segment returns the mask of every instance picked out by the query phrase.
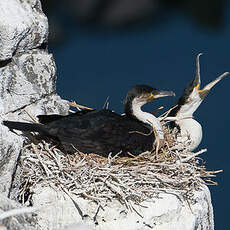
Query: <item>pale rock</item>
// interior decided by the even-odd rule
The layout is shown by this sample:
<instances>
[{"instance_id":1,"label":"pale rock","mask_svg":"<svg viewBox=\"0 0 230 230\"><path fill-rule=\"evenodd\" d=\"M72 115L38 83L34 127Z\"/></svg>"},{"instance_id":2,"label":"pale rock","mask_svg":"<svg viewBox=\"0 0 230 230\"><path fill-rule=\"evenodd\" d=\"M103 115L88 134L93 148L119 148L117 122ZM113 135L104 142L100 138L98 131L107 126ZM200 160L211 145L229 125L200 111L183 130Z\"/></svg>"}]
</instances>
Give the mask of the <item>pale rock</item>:
<instances>
[{"instance_id":1,"label":"pale rock","mask_svg":"<svg viewBox=\"0 0 230 230\"><path fill-rule=\"evenodd\" d=\"M34 190L33 198L32 198L34 206L41 205L45 207L37 213L39 227L44 230L51 230L58 229L63 230L68 228L72 230L82 229L109 230L147 230L152 228L156 230L214 230L213 217L213 212L211 202L210 193L207 187L205 186L199 191L194 191L194 201L189 204L187 200L177 194L161 192L159 194L159 198L155 198L141 203L141 205L135 205L133 204L136 210L140 215L133 211L133 212L128 211L117 201L108 202L98 213L96 219L96 225L93 220L97 209L96 203L77 197L71 197L75 200L82 213L82 217L67 194L61 191L55 190L49 187L42 187L38 185Z\"/></svg>"},{"instance_id":2,"label":"pale rock","mask_svg":"<svg viewBox=\"0 0 230 230\"><path fill-rule=\"evenodd\" d=\"M36 219L34 218L32 213L27 214L19 215L9 217L0 222L0 230L38 230L36 226ZM16 202L7 198L7 197L0 194L0 216L3 212L7 211L12 210L16 208L21 208L22 206Z\"/></svg>"},{"instance_id":3,"label":"pale rock","mask_svg":"<svg viewBox=\"0 0 230 230\"><path fill-rule=\"evenodd\" d=\"M12 176L14 173L18 157L23 145L23 138L14 134L11 132L9 132L8 128L4 126L0 125L0 193L5 195L8 196L9 194L10 189L12 181Z\"/></svg>"},{"instance_id":4,"label":"pale rock","mask_svg":"<svg viewBox=\"0 0 230 230\"><path fill-rule=\"evenodd\" d=\"M42 11L41 4L39 0L1 0L0 3L0 61L9 59L16 53L24 52L25 50L32 49L38 47L47 42L48 32L48 22L47 18Z\"/></svg>"},{"instance_id":5,"label":"pale rock","mask_svg":"<svg viewBox=\"0 0 230 230\"><path fill-rule=\"evenodd\" d=\"M25 52L26 53L15 55L10 63L0 69L0 76L1 80L0 85L0 122L3 120L26 121L32 122L30 116L36 118L36 115L54 113L63 115L68 113L68 107L67 102L61 99L56 93L56 67L52 56L45 51L37 49ZM24 138L20 135L11 132L4 126L0 126L0 146L1 150L0 163L0 191L8 195L11 186L12 176L15 170L18 157L23 145Z\"/></svg>"},{"instance_id":6,"label":"pale rock","mask_svg":"<svg viewBox=\"0 0 230 230\"><path fill-rule=\"evenodd\" d=\"M65 229L63 230L92 230L94 229L90 227L90 226L83 223L82 223L78 222L80 223L75 223L67 226L63 228Z\"/></svg>"},{"instance_id":7,"label":"pale rock","mask_svg":"<svg viewBox=\"0 0 230 230\"><path fill-rule=\"evenodd\" d=\"M23 207L20 204L8 198L11 194L12 189L14 185L12 181L16 181L15 172L17 168L17 162L24 143L25 138L18 132L9 132L9 129L1 124L2 120L10 120L31 121L30 116L35 116L39 114L57 113L58 114L67 114L69 106L66 101L62 100L56 93L56 67L52 55L48 54L46 50L42 50L46 45L48 33L48 21L41 9L41 4L39 0L1 0L0 3L0 90L0 214L11 209ZM0 222L0 230L16 230L21 229L32 230L39 229L32 215L26 214L22 214L7 218Z\"/></svg>"},{"instance_id":8,"label":"pale rock","mask_svg":"<svg viewBox=\"0 0 230 230\"><path fill-rule=\"evenodd\" d=\"M0 68L0 75L1 79L0 90L0 114L6 114L10 112L13 112L33 103L34 103L43 97L53 94L56 94L56 67L52 55L42 50L36 50L28 51L21 54L15 55L10 63L4 67Z\"/></svg>"}]
</instances>

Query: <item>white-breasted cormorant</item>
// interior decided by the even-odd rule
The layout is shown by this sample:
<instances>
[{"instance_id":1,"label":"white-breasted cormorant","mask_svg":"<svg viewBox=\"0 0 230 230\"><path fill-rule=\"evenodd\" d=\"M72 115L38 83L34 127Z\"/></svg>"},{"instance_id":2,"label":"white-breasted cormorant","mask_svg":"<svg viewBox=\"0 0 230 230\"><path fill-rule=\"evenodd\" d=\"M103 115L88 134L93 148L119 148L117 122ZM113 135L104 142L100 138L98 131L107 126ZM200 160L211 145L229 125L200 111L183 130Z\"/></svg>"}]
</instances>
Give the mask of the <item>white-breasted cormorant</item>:
<instances>
[{"instance_id":1,"label":"white-breasted cormorant","mask_svg":"<svg viewBox=\"0 0 230 230\"><path fill-rule=\"evenodd\" d=\"M212 87L213 87L222 79L229 73L225 72L213 81L208 84L202 89L200 89L201 80L200 79L200 69L199 58L202 54L201 53L197 55L196 62L196 71L194 79L190 82L184 90L182 95L179 99L177 103L175 108L170 111L166 120L172 121L171 124L172 126L176 126L179 128L181 135L181 141L185 141L190 139L190 143L188 149L191 151L198 147L202 139L202 127L199 122L198 122L193 118L193 114L197 109L210 91Z\"/></svg>"},{"instance_id":2,"label":"white-breasted cormorant","mask_svg":"<svg viewBox=\"0 0 230 230\"><path fill-rule=\"evenodd\" d=\"M58 140L67 152L74 152L79 151L85 153L96 153L106 157L110 153L115 154L121 151L121 155L126 155L128 152L134 155L137 155L145 151L150 151L154 150L156 142L162 144L164 140L164 135L160 121L152 114L142 111L141 107L145 104L157 98L168 96L176 96L172 91L161 91L145 85L137 85L129 90L124 101L124 105L125 115L120 115L109 110L96 110L92 111L88 110L82 111L65 116L55 115L45 115L39 117L42 124L34 124L21 122L5 121L2 123L10 129L14 129L24 131L37 132L42 135L52 137Z\"/></svg>"}]
</instances>

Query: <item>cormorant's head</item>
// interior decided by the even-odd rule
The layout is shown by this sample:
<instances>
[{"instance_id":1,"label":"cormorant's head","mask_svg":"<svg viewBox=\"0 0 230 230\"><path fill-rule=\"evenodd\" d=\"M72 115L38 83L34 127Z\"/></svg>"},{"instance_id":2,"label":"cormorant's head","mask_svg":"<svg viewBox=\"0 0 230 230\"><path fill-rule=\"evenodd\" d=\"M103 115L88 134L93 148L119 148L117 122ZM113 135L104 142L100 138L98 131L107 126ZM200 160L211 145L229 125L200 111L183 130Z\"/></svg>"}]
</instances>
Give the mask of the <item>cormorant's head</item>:
<instances>
[{"instance_id":1,"label":"cormorant's head","mask_svg":"<svg viewBox=\"0 0 230 230\"><path fill-rule=\"evenodd\" d=\"M153 100L162 97L171 96L175 96L175 93L171 91L162 91L151 87L146 85L136 85L129 90L124 101L125 111L125 112L127 115L132 113L133 106L137 106L140 107L145 104L152 101Z\"/></svg>"},{"instance_id":2,"label":"cormorant's head","mask_svg":"<svg viewBox=\"0 0 230 230\"><path fill-rule=\"evenodd\" d=\"M221 75L213 81L208 84L202 89L200 89L201 80L200 79L200 70L199 57L203 54L201 53L197 55L196 60L196 71L194 79L190 82L184 90L183 94L182 95L179 99L177 104L178 106L170 112L169 116L176 116L179 114L178 113L189 116L192 116L193 114L210 91L217 83L227 75L230 73L226 72Z\"/></svg>"}]
</instances>

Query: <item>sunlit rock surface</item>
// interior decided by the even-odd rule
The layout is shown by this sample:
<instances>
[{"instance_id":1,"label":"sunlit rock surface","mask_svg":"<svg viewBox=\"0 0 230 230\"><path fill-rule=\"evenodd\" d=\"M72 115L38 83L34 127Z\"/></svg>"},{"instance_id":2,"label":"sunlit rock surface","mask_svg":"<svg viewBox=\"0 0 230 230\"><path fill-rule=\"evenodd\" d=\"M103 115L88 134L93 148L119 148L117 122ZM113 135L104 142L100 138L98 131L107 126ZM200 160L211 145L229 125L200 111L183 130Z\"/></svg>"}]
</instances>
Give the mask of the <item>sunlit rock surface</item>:
<instances>
[{"instance_id":1,"label":"sunlit rock surface","mask_svg":"<svg viewBox=\"0 0 230 230\"><path fill-rule=\"evenodd\" d=\"M37 229L35 219L32 214L23 214L25 215L20 215L11 217L7 219L5 219L1 222L0 220L0 230L22 230L26 229L31 230L35 230ZM0 218L2 213L7 210L11 210L22 207L21 206L21 205L14 201L9 199L5 196L0 194Z\"/></svg>"},{"instance_id":2,"label":"sunlit rock surface","mask_svg":"<svg viewBox=\"0 0 230 230\"><path fill-rule=\"evenodd\" d=\"M163 230L194 230L201 229L212 230L214 229L213 216L210 193L207 187L205 186L199 191L194 191L194 198L193 202L185 200L184 198L174 194L161 192L159 194L159 198L152 199L141 203L141 205L134 205L136 211L129 212L117 201L108 202L107 205L100 209L97 214L98 205L93 202L88 201L82 198L71 196L74 200L80 209L80 213L76 207L70 197L62 191L58 191L48 187L40 187L39 185L33 190L34 194L33 199L34 205L42 205L43 207L38 213L38 224L44 229L58 229L63 230L68 227L72 230L82 229L78 227L80 226L84 229L109 230L146 230L150 229Z\"/></svg>"},{"instance_id":3,"label":"sunlit rock surface","mask_svg":"<svg viewBox=\"0 0 230 230\"><path fill-rule=\"evenodd\" d=\"M40 46L47 41L48 33L48 22L47 18L43 13L41 9L41 4L39 0L1 0L0 3L0 40L0 61L9 59L16 53L24 52L26 50L35 48Z\"/></svg>"},{"instance_id":4,"label":"sunlit rock surface","mask_svg":"<svg viewBox=\"0 0 230 230\"><path fill-rule=\"evenodd\" d=\"M5 119L14 120L24 120L31 121L30 116L34 117L39 114L53 113L66 114L68 110L67 102L61 99L56 93L56 67L52 55L47 52L42 46L46 42L48 34L48 20L41 10L41 6L40 1L34 0L29 1L9 0L0 0L0 7L0 80L0 122ZM1 195L0 208L0 213L21 206L15 206L16 202L7 198L11 194L12 181L20 152L23 147L24 138L19 131L18 134L11 132L4 126L0 124L0 191ZM0 222L0 227L10 229L36 229L29 224L27 214L16 217L8 218Z\"/></svg>"}]
</instances>

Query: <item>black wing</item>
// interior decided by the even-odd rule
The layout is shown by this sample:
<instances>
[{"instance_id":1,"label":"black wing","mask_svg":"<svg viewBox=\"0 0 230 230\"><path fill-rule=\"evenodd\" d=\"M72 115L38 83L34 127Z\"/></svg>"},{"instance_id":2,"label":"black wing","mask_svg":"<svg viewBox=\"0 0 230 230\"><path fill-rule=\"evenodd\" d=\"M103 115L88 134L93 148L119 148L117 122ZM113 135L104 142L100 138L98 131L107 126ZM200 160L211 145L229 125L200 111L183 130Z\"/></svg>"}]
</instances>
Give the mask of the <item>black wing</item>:
<instances>
[{"instance_id":1,"label":"black wing","mask_svg":"<svg viewBox=\"0 0 230 230\"><path fill-rule=\"evenodd\" d=\"M88 113L83 116L67 116L50 123L46 126L50 135L58 138L65 148L72 152L78 150L85 153L97 153L106 156L111 152L114 154L121 151L125 153L129 152L135 155L148 150L150 151L153 149L153 145L155 138L150 129L141 122L117 114L108 110L102 110L98 111L95 111Z\"/></svg>"},{"instance_id":2,"label":"black wing","mask_svg":"<svg viewBox=\"0 0 230 230\"><path fill-rule=\"evenodd\" d=\"M155 136L151 131L150 127L145 126L142 122L120 115L108 110L100 110L98 111L92 111L80 115L72 114L65 116L49 115L42 121L46 124L35 124L20 122L4 121L4 124L11 129L17 129L23 131L33 131L38 132L45 136L50 136L59 140L68 153L72 153L78 151L85 153L96 153L107 157L110 152L115 154L121 151L123 156L128 152L134 155L137 155L145 151L152 151L154 147Z\"/></svg>"},{"instance_id":3,"label":"black wing","mask_svg":"<svg viewBox=\"0 0 230 230\"><path fill-rule=\"evenodd\" d=\"M37 117L40 123L45 124L47 124L57 120L61 119L65 117L80 116L84 115L90 112L94 111L95 110L90 110L86 109L84 110L78 111L75 113L74 113L67 115L54 114L48 115L38 115Z\"/></svg>"}]
</instances>

